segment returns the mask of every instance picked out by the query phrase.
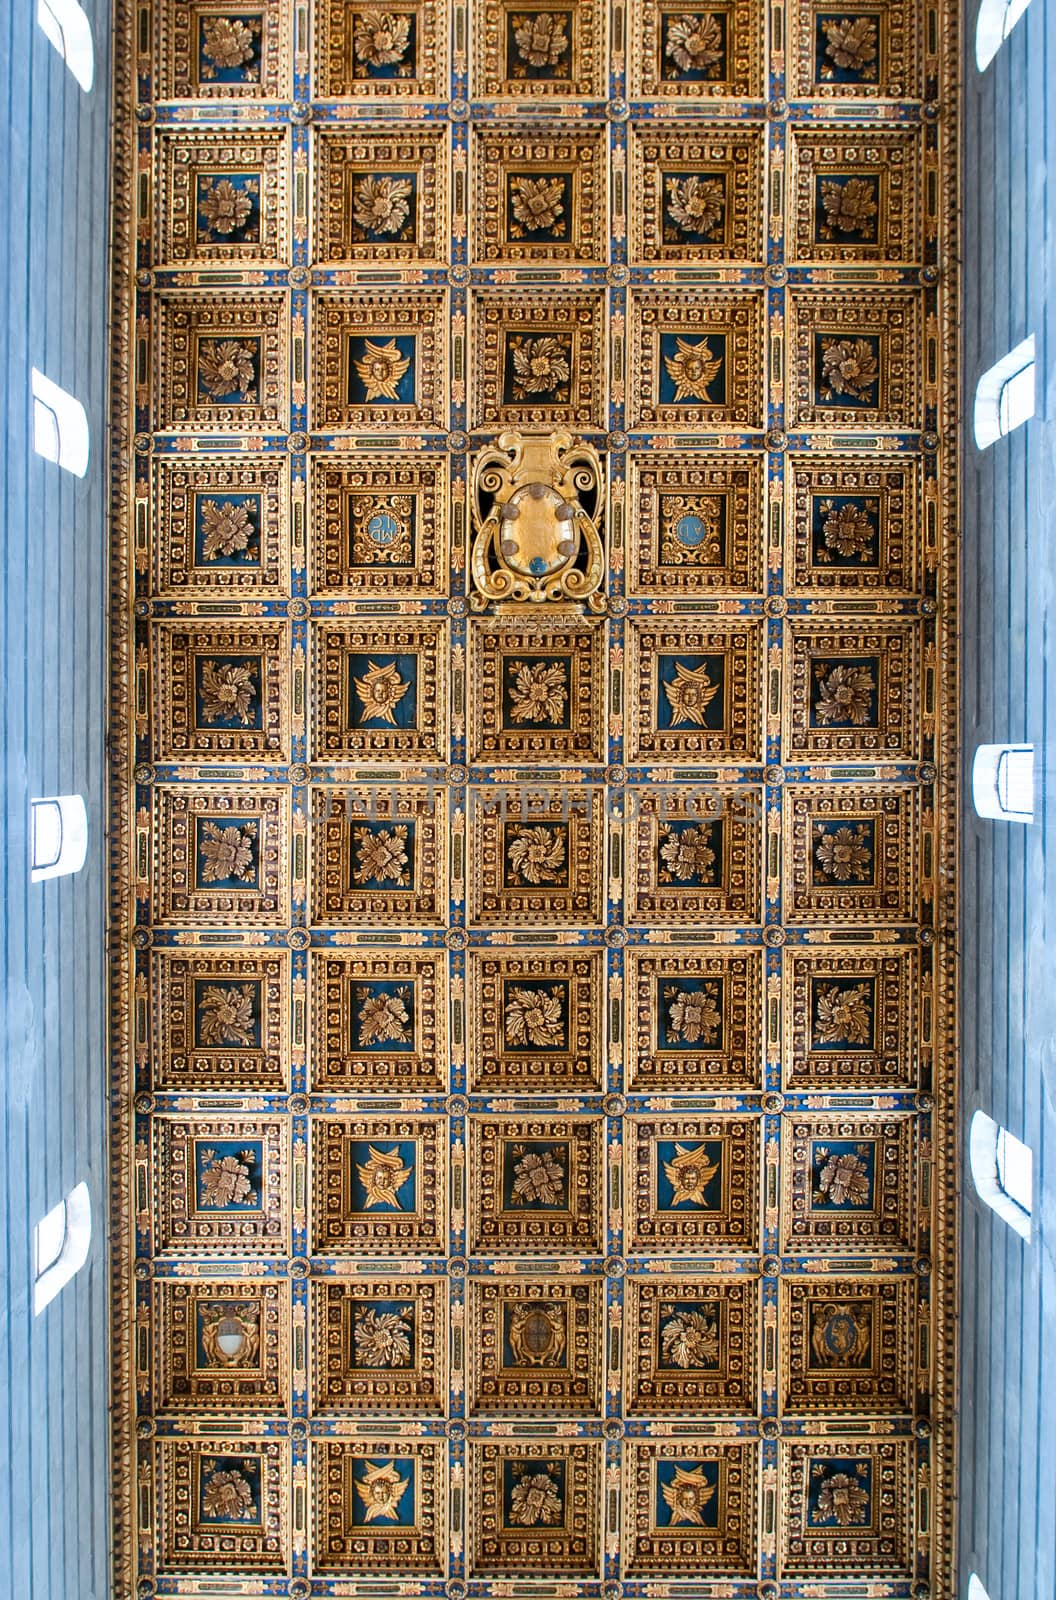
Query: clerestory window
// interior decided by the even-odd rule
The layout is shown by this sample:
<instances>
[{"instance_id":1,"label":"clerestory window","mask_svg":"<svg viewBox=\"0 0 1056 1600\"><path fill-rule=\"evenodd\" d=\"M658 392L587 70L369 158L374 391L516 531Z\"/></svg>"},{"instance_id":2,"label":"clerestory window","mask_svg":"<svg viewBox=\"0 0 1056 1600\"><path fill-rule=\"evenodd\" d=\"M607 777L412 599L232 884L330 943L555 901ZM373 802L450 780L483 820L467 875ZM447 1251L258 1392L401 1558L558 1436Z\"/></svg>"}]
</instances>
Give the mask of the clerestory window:
<instances>
[{"instance_id":1,"label":"clerestory window","mask_svg":"<svg viewBox=\"0 0 1056 1600\"><path fill-rule=\"evenodd\" d=\"M983 1111L977 1110L973 1116L969 1132L969 1165L974 1186L981 1199L1029 1243L1031 1238L1032 1218L1033 1163L1032 1150L1007 1129L997 1123Z\"/></svg>"},{"instance_id":2,"label":"clerestory window","mask_svg":"<svg viewBox=\"0 0 1056 1600\"><path fill-rule=\"evenodd\" d=\"M975 46L977 70L983 72L997 54L1002 44L1027 8L1030 0L981 0L976 23Z\"/></svg>"},{"instance_id":3,"label":"clerestory window","mask_svg":"<svg viewBox=\"0 0 1056 1600\"><path fill-rule=\"evenodd\" d=\"M974 809L979 817L1031 824L1034 817L1034 750L1032 745L984 744L977 748L973 759L972 776L972 792Z\"/></svg>"},{"instance_id":4,"label":"clerestory window","mask_svg":"<svg viewBox=\"0 0 1056 1600\"><path fill-rule=\"evenodd\" d=\"M91 1204L87 1183L81 1182L39 1221L34 1230L34 1274L33 1297L34 1315L39 1315L87 1260L91 1238Z\"/></svg>"},{"instance_id":5,"label":"clerestory window","mask_svg":"<svg viewBox=\"0 0 1056 1600\"><path fill-rule=\"evenodd\" d=\"M37 23L63 59L83 91L90 92L94 80L94 50L90 20L78 0L37 0Z\"/></svg>"},{"instance_id":6,"label":"clerestory window","mask_svg":"<svg viewBox=\"0 0 1056 1600\"><path fill-rule=\"evenodd\" d=\"M77 476L84 477L89 463L90 438L87 416L83 406L75 397L54 383L34 367L31 373L31 386L33 405L33 443L37 453Z\"/></svg>"},{"instance_id":7,"label":"clerestory window","mask_svg":"<svg viewBox=\"0 0 1056 1600\"><path fill-rule=\"evenodd\" d=\"M977 448L984 449L1020 426L1035 414L1035 342L1032 334L980 376L976 387L973 420L973 432Z\"/></svg>"},{"instance_id":8,"label":"clerestory window","mask_svg":"<svg viewBox=\"0 0 1056 1600\"><path fill-rule=\"evenodd\" d=\"M88 819L84 800L79 794L35 799L31 803L31 881L35 882L76 872L82 869L86 858L88 843Z\"/></svg>"}]
</instances>

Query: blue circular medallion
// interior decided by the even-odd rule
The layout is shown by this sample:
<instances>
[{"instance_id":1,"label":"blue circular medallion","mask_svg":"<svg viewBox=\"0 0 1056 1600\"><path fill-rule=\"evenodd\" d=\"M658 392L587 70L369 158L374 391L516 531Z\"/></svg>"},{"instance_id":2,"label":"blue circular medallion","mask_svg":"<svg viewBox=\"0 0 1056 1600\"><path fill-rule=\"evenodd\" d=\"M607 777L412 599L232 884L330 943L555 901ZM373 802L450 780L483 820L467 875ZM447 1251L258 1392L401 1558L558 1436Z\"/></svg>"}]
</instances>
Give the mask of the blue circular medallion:
<instances>
[{"instance_id":1,"label":"blue circular medallion","mask_svg":"<svg viewBox=\"0 0 1056 1600\"><path fill-rule=\"evenodd\" d=\"M391 544L398 536L400 532L400 527L396 518L390 512L378 512L370 518L367 524L367 533L375 544L385 546Z\"/></svg>"},{"instance_id":2,"label":"blue circular medallion","mask_svg":"<svg viewBox=\"0 0 1056 1600\"><path fill-rule=\"evenodd\" d=\"M675 524L675 533L677 538L683 545L694 548L703 543L707 536L707 529L702 519L694 514L686 514L678 518Z\"/></svg>"}]
</instances>

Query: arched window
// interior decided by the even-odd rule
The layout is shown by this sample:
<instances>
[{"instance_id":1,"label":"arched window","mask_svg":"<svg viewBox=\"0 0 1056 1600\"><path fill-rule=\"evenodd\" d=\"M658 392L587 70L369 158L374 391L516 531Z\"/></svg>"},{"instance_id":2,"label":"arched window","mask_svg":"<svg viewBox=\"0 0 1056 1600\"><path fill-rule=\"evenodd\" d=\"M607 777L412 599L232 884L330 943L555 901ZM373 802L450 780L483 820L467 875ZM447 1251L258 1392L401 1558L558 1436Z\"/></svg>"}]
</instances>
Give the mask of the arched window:
<instances>
[{"instance_id":1,"label":"arched window","mask_svg":"<svg viewBox=\"0 0 1056 1600\"><path fill-rule=\"evenodd\" d=\"M969 1578L966 1600L990 1600L986 1590L977 1575L973 1573Z\"/></svg>"},{"instance_id":2,"label":"arched window","mask_svg":"<svg viewBox=\"0 0 1056 1600\"><path fill-rule=\"evenodd\" d=\"M979 378L976 388L973 421L975 443L979 449L984 449L1032 417L1035 412L1035 341L1032 333Z\"/></svg>"},{"instance_id":3,"label":"arched window","mask_svg":"<svg viewBox=\"0 0 1056 1600\"><path fill-rule=\"evenodd\" d=\"M84 477L88 467L90 442L87 414L78 400L33 368L31 382L33 401L33 433L34 447L37 453L79 477Z\"/></svg>"},{"instance_id":4,"label":"arched window","mask_svg":"<svg viewBox=\"0 0 1056 1600\"><path fill-rule=\"evenodd\" d=\"M1031 1235L1033 1165L1031 1149L980 1109L973 1114L969 1135L969 1164L974 1185L979 1196L1018 1233L1029 1242Z\"/></svg>"},{"instance_id":5,"label":"arched window","mask_svg":"<svg viewBox=\"0 0 1056 1600\"><path fill-rule=\"evenodd\" d=\"M46 36L65 61L74 77L85 92L91 91L94 78L94 53L91 26L87 15L77 0L37 0L37 22Z\"/></svg>"},{"instance_id":6,"label":"arched window","mask_svg":"<svg viewBox=\"0 0 1056 1600\"><path fill-rule=\"evenodd\" d=\"M80 795L70 795L35 799L31 803L31 881L35 882L79 871L84 866L88 844L88 822L85 804Z\"/></svg>"},{"instance_id":7,"label":"arched window","mask_svg":"<svg viewBox=\"0 0 1056 1600\"><path fill-rule=\"evenodd\" d=\"M1034 816L1034 753L1032 745L983 744L977 748L973 759L972 776L973 805L978 816L992 819L1031 823Z\"/></svg>"},{"instance_id":8,"label":"arched window","mask_svg":"<svg viewBox=\"0 0 1056 1600\"><path fill-rule=\"evenodd\" d=\"M91 1237L91 1204L87 1185L82 1181L37 1224L34 1230L34 1284L33 1293L34 1315L39 1315L87 1260Z\"/></svg>"},{"instance_id":9,"label":"arched window","mask_svg":"<svg viewBox=\"0 0 1056 1600\"><path fill-rule=\"evenodd\" d=\"M981 0L977 17L975 43L976 62L978 71L984 71L996 54L1029 4L1029 0Z\"/></svg>"}]
</instances>

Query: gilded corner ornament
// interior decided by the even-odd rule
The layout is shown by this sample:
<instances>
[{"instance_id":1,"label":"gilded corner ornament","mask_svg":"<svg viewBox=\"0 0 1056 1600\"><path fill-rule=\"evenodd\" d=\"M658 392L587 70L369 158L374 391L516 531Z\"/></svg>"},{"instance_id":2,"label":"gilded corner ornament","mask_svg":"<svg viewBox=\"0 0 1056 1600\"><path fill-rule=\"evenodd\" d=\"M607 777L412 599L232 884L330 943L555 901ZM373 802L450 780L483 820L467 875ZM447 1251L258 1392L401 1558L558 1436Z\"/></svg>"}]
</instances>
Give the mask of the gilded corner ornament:
<instances>
[{"instance_id":1,"label":"gilded corner ornament","mask_svg":"<svg viewBox=\"0 0 1056 1600\"><path fill-rule=\"evenodd\" d=\"M546 435L527 435L511 430L503 433L477 457L473 470L471 507L475 534L471 561L472 584L471 605L479 612L494 604L501 609L557 604L603 611L604 550L601 537L604 479L602 464L595 447L562 429Z\"/></svg>"}]
</instances>

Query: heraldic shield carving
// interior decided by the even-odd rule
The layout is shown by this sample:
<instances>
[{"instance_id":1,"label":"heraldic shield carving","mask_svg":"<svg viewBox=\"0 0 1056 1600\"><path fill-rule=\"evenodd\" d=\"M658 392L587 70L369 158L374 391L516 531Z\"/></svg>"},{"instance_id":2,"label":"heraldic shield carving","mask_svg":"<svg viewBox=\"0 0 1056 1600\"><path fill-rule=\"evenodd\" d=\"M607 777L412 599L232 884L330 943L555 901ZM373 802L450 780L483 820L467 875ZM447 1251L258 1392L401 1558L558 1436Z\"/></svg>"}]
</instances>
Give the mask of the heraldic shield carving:
<instances>
[{"instance_id":1,"label":"heraldic shield carving","mask_svg":"<svg viewBox=\"0 0 1056 1600\"><path fill-rule=\"evenodd\" d=\"M472 484L472 510L475 533L472 556L472 607L476 610L553 604L585 604L591 611L603 611L604 554L600 531L603 512L603 470L596 448L561 429L547 435L529 435L507 430L475 459Z\"/></svg>"}]
</instances>

